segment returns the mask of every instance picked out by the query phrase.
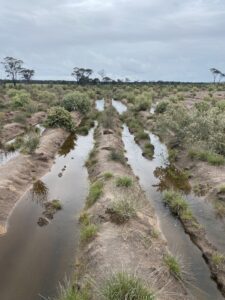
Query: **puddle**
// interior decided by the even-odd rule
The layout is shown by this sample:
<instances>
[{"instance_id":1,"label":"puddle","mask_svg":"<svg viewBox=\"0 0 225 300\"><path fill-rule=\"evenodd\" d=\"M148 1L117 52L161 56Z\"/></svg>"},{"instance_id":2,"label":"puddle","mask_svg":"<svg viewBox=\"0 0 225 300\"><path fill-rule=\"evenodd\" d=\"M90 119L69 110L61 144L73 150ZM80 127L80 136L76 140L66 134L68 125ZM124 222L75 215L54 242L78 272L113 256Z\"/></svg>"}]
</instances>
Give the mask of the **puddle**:
<instances>
[{"instance_id":1,"label":"puddle","mask_svg":"<svg viewBox=\"0 0 225 300\"><path fill-rule=\"evenodd\" d=\"M127 106L122 103L121 101L117 101L112 99L112 104L115 109L116 109L119 114L122 114L127 111Z\"/></svg>"},{"instance_id":2,"label":"puddle","mask_svg":"<svg viewBox=\"0 0 225 300\"><path fill-rule=\"evenodd\" d=\"M87 171L84 165L86 159L93 146L93 128L86 137L78 136L76 143L67 140L57 156L51 172L35 183L34 187L31 191L27 192L15 208L10 218L8 231L6 235L0 238L0 299L8 300L29 299L36 300L44 299L39 296L48 297L56 297L58 283L63 281L65 277L70 278L74 269L76 248L79 242L79 226L77 218L84 205L88 190L88 176ZM44 211L43 204L46 200L50 201L54 199L59 199L64 209L57 211L54 217L47 226L39 227L37 221ZM57 176L62 171L62 177Z\"/></svg>"},{"instance_id":3,"label":"puddle","mask_svg":"<svg viewBox=\"0 0 225 300\"><path fill-rule=\"evenodd\" d=\"M126 125L125 124L123 132L123 140L127 154L128 162L131 166L134 172L140 179L140 184L145 191L155 209L160 225L162 231L168 243L168 247L173 254L179 256L188 270L188 281L187 285L188 289L192 294L194 298L199 300L224 299L217 288L216 284L210 277L210 272L208 267L205 262L199 249L193 244L188 235L185 234L184 230L179 221L174 217L163 203L162 195L160 187L160 176L156 177L156 170L162 170L162 168L167 168L168 156L166 145L162 144L157 136L150 134L151 142L155 148L154 158L150 161L146 159L142 156L142 152L139 146L135 143L133 135L131 135ZM165 180L165 176L161 176ZM191 277L191 283L189 281Z\"/></svg>"},{"instance_id":4,"label":"puddle","mask_svg":"<svg viewBox=\"0 0 225 300\"><path fill-rule=\"evenodd\" d=\"M105 100L103 99L99 100L96 100L95 105L96 105L96 109L99 111L104 111Z\"/></svg>"}]
</instances>

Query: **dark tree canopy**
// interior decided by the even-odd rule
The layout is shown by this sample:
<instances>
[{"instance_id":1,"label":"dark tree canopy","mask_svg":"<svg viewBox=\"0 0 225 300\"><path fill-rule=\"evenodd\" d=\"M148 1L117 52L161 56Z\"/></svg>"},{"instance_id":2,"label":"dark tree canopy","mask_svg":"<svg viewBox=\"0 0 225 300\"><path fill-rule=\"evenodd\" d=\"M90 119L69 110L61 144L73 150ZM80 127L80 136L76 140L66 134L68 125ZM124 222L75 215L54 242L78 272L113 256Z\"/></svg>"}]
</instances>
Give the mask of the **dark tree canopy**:
<instances>
[{"instance_id":1,"label":"dark tree canopy","mask_svg":"<svg viewBox=\"0 0 225 300\"><path fill-rule=\"evenodd\" d=\"M219 76L220 76L220 80L221 80L224 74L222 72L215 68L211 68L210 71L212 74L213 75L213 79L214 83L216 82L216 78Z\"/></svg>"},{"instance_id":2,"label":"dark tree canopy","mask_svg":"<svg viewBox=\"0 0 225 300\"><path fill-rule=\"evenodd\" d=\"M5 71L7 75L7 77L13 81L14 87L16 84L16 82L18 74L20 73L22 69L23 61L12 57L5 57L2 63L4 65Z\"/></svg>"},{"instance_id":3,"label":"dark tree canopy","mask_svg":"<svg viewBox=\"0 0 225 300\"><path fill-rule=\"evenodd\" d=\"M22 79L26 80L28 83L34 75L35 73L35 71L31 69L27 69L23 68L22 69L20 72L20 73L22 77Z\"/></svg>"},{"instance_id":4,"label":"dark tree canopy","mask_svg":"<svg viewBox=\"0 0 225 300\"><path fill-rule=\"evenodd\" d=\"M77 83L82 84L88 83L90 81L90 77L93 73L93 70L92 69L88 69L75 67L73 70L73 71L71 75L75 77L77 82Z\"/></svg>"}]
</instances>

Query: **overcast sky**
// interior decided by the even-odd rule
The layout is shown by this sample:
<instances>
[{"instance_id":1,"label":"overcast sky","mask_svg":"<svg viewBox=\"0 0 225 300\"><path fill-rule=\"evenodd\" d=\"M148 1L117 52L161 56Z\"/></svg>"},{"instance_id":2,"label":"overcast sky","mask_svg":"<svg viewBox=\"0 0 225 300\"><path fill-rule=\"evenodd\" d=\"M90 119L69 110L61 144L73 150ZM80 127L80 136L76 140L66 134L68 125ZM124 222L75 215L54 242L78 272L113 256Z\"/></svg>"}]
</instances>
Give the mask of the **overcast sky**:
<instances>
[{"instance_id":1,"label":"overcast sky","mask_svg":"<svg viewBox=\"0 0 225 300\"><path fill-rule=\"evenodd\" d=\"M0 0L0 60L6 56L12 56L24 60L27 67L36 69L36 79L71 79L70 75L73 67L87 67L97 71L104 68L108 76L143 80L210 81L211 77L208 68L215 67L225 72L225 0L87 0ZM0 78L5 77L4 73L1 69Z\"/></svg>"}]
</instances>

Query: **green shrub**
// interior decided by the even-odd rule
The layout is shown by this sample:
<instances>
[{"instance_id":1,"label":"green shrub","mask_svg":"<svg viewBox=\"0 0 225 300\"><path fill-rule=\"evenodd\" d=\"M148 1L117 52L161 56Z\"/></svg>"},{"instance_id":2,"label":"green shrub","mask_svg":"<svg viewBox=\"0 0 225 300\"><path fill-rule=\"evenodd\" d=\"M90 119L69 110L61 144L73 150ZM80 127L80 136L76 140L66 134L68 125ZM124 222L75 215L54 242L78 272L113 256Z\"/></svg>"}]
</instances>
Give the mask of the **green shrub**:
<instances>
[{"instance_id":1,"label":"green shrub","mask_svg":"<svg viewBox=\"0 0 225 300\"><path fill-rule=\"evenodd\" d=\"M41 102L45 103L49 105L56 105L57 99L56 94L53 93L48 91L41 91L39 92L38 93L38 100Z\"/></svg>"},{"instance_id":2,"label":"green shrub","mask_svg":"<svg viewBox=\"0 0 225 300\"><path fill-rule=\"evenodd\" d=\"M213 252L212 260L213 264L218 268L220 268L222 264L223 265L225 262L225 256L223 254L216 252L214 254Z\"/></svg>"},{"instance_id":3,"label":"green shrub","mask_svg":"<svg viewBox=\"0 0 225 300\"><path fill-rule=\"evenodd\" d=\"M87 113L90 109L91 105L91 103L87 95L83 93L79 92L73 92L65 95L63 100L62 105L66 110L71 111L77 111L83 114Z\"/></svg>"},{"instance_id":4,"label":"green shrub","mask_svg":"<svg viewBox=\"0 0 225 300\"><path fill-rule=\"evenodd\" d=\"M29 103L30 101L30 94L26 92L18 92L12 99L12 103L15 108L18 108L23 107Z\"/></svg>"},{"instance_id":5,"label":"green shrub","mask_svg":"<svg viewBox=\"0 0 225 300\"><path fill-rule=\"evenodd\" d=\"M126 176L122 177L117 178L116 183L117 186L120 187L128 187L132 186L132 182L133 183L131 178Z\"/></svg>"},{"instance_id":6,"label":"green shrub","mask_svg":"<svg viewBox=\"0 0 225 300\"><path fill-rule=\"evenodd\" d=\"M74 132L75 130L75 125L69 112L63 108L61 107L54 107L49 109L47 117L45 124L45 127L62 128L63 128L71 132Z\"/></svg>"},{"instance_id":7,"label":"green shrub","mask_svg":"<svg viewBox=\"0 0 225 300\"><path fill-rule=\"evenodd\" d=\"M99 199L103 192L103 183L101 181L97 181L93 183L90 188L88 198L87 196L86 205L88 207L90 207Z\"/></svg>"},{"instance_id":8,"label":"green shrub","mask_svg":"<svg viewBox=\"0 0 225 300\"><path fill-rule=\"evenodd\" d=\"M169 104L169 101L164 100L164 101L159 102L156 107L155 112L158 113L164 113L166 111Z\"/></svg>"},{"instance_id":9,"label":"green shrub","mask_svg":"<svg viewBox=\"0 0 225 300\"><path fill-rule=\"evenodd\" d=\"M101 292L105 300L153 300L155 299L154 294L145 287L139 278L136 277L125 272L120 272L111 276L104 284L101 290Z\"/></svg>"},{"instance_id":10,"label":"green shrub","mask_svg":"<svg viewBox=\"0 0 225 300\"><path fill-rule=\"evenodd\" d=\"M208 151L198 150L191 149L189 152L189 154L190 158L194 159L195 158L200 160L203 161L207 162L212 165L224 165L225 163L225 158L221 155L211 152Z\"/></svg>"},{"instance_id":11,"label":"green shrub","mask_svg":"<svg viewBox=\"0 0 225 300\"><path fill-rule=\"evenodd\" d=\"M34 153L40 142L40 135L34 132L32 132L30 133L24 137L21 150L24 153L30 154Z\"/></svg>"},{"instance_id":12,"label":"green shrub","mask_svg":"<svg viewBox=\"0 0 225 300\"><path fill-rule=\"evenodd\" d=\"M149 159L152 159L154 155L154 145L153 145L149 142L145 144L144 147L143 156Z\"/></svg>"}]
</instances>

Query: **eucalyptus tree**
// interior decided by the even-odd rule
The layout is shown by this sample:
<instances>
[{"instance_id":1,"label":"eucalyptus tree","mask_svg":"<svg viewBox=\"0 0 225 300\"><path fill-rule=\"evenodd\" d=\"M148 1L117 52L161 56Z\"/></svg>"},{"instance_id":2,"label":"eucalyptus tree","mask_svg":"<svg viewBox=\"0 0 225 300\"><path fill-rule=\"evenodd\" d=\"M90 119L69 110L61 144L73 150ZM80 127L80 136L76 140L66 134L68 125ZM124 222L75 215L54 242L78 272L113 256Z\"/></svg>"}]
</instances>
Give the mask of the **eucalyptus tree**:
<instances>
[{"instance_id":1,"label":"eucalyptus tree","mask_svg":"<svg viewBox=\"0 0 225 300\"><path fill-rule=\"evenodd\" d=\"M20 73L22 69L23 62L22 60L7 56L7 57L3 58L5 59L1 62L3 64L7 78L9 78L13 83L15 87L16 85L17 78Z\"/></svg>"},{"instance_id":2,"label":"eucalyptus tree","mask_svg":"<svg viewBox=\"0 0 225 300\"><path fill-rule=\"evenodd\" d=\"M76 78L77 83L80 84L84 84L89 82L90 81L90 77L93 73L93 70L88 68L87 69L83 68L74 67L73 71L71 75Z\"/></svg>"},{"instance_id":3,"label":"eucalyptus tree","mask_svg":"<svg viewBox=\"0 0 225 300\"><path fill-rule=\"evenodd\" d=\"M210 72L212 73L213 77L214 84L216 82L216 78L222 73L217 69L215 68L210 68Z\"/></svg>"},{"instance_id":4,"label":"eucalyptus tree","mask_svg":"<svg viewBox=\"0 0 225 300\"><path fill-rule=\"evenodd\" d=\"M32 69L21 68L23 69L20 71L20 73L22 77L22 79L26 80L28 84L34 75L35 73L36 72Z\"/></svg>"}]
</instances>

